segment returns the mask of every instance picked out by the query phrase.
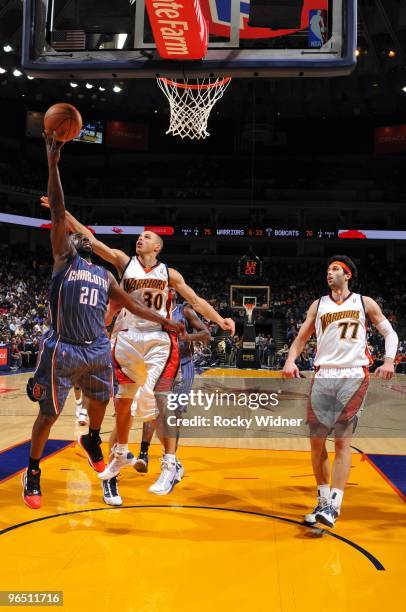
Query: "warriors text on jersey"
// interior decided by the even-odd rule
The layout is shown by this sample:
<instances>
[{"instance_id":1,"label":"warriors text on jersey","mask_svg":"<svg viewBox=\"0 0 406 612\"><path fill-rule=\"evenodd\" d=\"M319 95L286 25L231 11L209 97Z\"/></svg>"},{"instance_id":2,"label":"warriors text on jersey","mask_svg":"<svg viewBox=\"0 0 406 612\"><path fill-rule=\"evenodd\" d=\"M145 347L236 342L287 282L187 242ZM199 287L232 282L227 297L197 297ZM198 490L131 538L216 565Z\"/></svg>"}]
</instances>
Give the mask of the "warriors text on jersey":
<instances>
[{"instance_id":1,"label":"warriors text on jersey","mask_svg":"<svg viewBox=\"0 0 406 612\"><path fill-rule=\"evenodd\" d=\"M133 256L130 260L123 274L121 281L122 288L130 295L138 299L148 307L164 317L168 317L168 308L169 276L167 266L159 261L153 268L144 268L136 256ZM162 330L160 325L143 319L131 313L123 308L116 320L113 333L126 329L137 329L141 331L153 331Z\"/></svg>"},{"instance_id":2,"label":"warriors text on jersey","mask_svg":"<svg viewBox=\"0 0 406 612\"><path fill-rule=\"evenodd\" d=\"M368 366L371 362L367 346L366 331L366 316L361 294L350 293L348 297L341 303L335 302L330 295L320 297L315 324L317 343L317 352L314 366L342 368Z\"/></svg>"},{"instance_id":3,"label":"warriors text on jersey","mask_svg":"<svg viewBox=\"0 0 406 612\"><path fill-rule=\"evenodd\" d=\"M105 328L104 317L107 308L109 284L109 279L107 270L100 266L92 264L76 254L66 267L52 277L49 294L51 326L61 337L73 343L91 342L104 333Z\"/></svg>"}]
</instances>

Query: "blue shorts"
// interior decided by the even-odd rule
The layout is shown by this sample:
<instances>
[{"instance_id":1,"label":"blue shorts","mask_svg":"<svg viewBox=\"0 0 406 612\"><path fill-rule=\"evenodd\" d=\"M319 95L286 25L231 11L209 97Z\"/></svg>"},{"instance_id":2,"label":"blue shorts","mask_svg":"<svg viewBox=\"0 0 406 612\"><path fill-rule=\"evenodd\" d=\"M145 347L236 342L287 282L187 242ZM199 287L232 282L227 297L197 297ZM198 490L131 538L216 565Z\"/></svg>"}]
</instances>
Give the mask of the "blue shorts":
<instances>
[{"instance_id":1,"label":"blue shorts","mask_svg":"<svg viewBox=\"0 0 406 612\"><path fill-rule=\"evenodd\" d=\"M58 415L62 412L67 397L72 386L78 385L86 397L102 401L108 401L117 390L112 361L110 342L107 336L102 335L89 344L81 345L67 343L60 339L56 332L48 332L44 337L38 356L37 369L29 383L30 389L30 398L40 403L41 413L53 416Z\"/></svg>"},{"instance_id":2,"label":"blue shorts","mask_svg":"<svg viewBox=\"0 0 406 612\"><path fill-rule=\"evenodd\" d=\"M181 380L175 382L171 393L179 395L182 394L189 394L192 389L195 375L195 370L194 365L192 361L188 361L181 364ZM187 406L178 406L178 410L181 412L186 412Z\"/></svg>"}]
</instances>

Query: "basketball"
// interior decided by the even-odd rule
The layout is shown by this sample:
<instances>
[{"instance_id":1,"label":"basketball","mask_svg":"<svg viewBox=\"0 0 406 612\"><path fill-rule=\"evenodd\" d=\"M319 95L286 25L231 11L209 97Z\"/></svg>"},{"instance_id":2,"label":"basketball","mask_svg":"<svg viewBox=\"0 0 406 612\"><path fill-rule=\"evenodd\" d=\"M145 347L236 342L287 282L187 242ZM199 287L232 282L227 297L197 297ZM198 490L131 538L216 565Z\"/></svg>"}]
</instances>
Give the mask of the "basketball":
<instances>
[{"instance_id":1,"label":"basketball","mask_svg":"<svg viewBox=\"0 0 406 612\"><path fill-rule=\"evenodd\" d=\"M51 135L56 131L57 141L70 141L78 136L82 127L82 117L78 110L72 105L65 103L57 103L49 108L46 113L44 119L44 128L47 135Z\"/></svg>"}]
</instances>

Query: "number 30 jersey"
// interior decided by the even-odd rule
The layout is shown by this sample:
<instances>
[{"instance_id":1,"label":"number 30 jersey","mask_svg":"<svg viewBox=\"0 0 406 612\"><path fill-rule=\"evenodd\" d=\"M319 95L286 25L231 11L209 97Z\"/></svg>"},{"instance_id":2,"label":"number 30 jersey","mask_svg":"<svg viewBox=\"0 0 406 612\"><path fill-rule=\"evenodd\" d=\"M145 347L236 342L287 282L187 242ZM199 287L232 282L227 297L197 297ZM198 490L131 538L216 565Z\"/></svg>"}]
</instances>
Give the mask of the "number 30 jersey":
<instances>
[{"instance_id":1,"label":"number 30 jersey","mask_svg":"<svg viewBox=\"0 0 406 612\"><path fill-rule=\"evenodd\" d=\"M133 256L130 260L123 274L120 285L126 293L139 300L146 306L166 318L168 317L169 301L169 275L167 266L160 262L151 268L144 268L136 256ZM153 331L162 330L160 325L143 319L131 313L127 310L123 308L118 316L114 326L113 334L125 329L136 329L142 331Z\"/></svg>"},{"instance_id":2,"label":"number 30 jersey","mask_svg":"<svg viewBox=\"0 0 406 612\"><path fill-rule=\"evenodd\" d=\"M316 367L349 368L369 365L372 361L367 347L366 326L366 315L361 295L352 293L341 303L335 302L329 294L320 298L317 311L315 325L317 341L317 349L316 358L314 363Z\"/></svg>"}]
</instances>

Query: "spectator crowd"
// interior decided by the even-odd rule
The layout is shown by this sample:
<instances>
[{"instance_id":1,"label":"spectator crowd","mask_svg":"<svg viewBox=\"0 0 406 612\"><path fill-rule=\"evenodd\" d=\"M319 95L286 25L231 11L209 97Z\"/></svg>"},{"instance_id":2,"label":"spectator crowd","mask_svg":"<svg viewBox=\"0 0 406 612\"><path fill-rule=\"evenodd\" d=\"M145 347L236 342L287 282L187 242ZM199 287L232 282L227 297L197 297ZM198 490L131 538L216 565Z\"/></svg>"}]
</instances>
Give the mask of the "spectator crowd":
<instances>
[{"instance_id":1,"label":"spectator crowd","mask_svg":"<svg viewBox=\"0 0 406 612\"><path fill-rule=\"evenodd\" d=\"M0 344L9 344L11 351L11 364L13 369L34 367L41 336L47 328L47 294L51 271L50 258L47 253L26 253L4 246L1 253L0 268ZM286 359L287 353L305 318L307 309L313 300L326 292L323 262L312 263L304 262L290 263L273 261L265 262L262 283L271 287L269 308L256 308L253 316L256 326L256 346L262 367L281 369ZM177 265L186 279L200 295L206 299L224 316L232 316L237 322L237 335L233 338L216 337L217 331L215 325L210 325L213 340L210 346L196 345L195 350L195 361L198 368L216 365L235 366L238 352L242 347L242 335L245 310L231 308L229 285L242 283L237 276L236 265L224 264L220 267L207 264L197 265L188 263ZM403 314L403 305L406 300L406 278L399 273L402 267L398 261L396 266L376 261L368 261L368 265L360 266L360 284L357 290L374 298L400 335L398 359L399 365L398 371L406 370L406 341L402 334L406 322L397 318ZM372 327L368 332L368 343L374 359L379 363L384 356L384 340ZM315 339L311 337L298 361L299 369L312 371L316 348Z\"/></svg>"}]
</instances>

